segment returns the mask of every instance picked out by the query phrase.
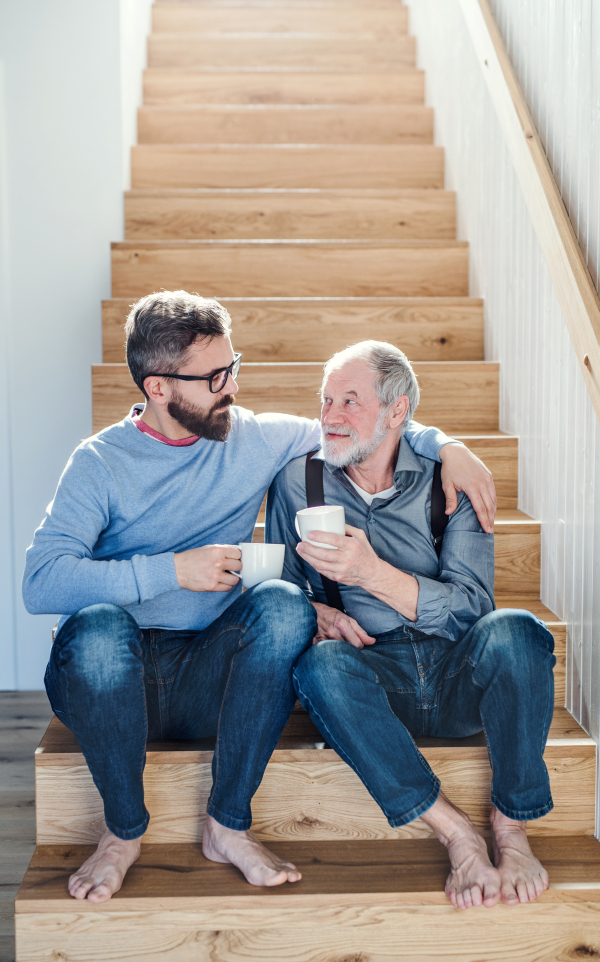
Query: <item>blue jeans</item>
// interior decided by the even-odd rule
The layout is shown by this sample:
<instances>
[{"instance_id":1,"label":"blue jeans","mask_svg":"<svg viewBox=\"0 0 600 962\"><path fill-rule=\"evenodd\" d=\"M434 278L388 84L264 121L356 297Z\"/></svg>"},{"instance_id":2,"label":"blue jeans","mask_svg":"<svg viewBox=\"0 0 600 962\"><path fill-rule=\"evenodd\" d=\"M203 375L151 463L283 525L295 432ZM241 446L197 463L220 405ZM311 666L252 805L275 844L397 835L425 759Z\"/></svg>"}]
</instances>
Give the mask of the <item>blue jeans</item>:
<instances>
[{"instance_id":1,"label":"blue jeans","mask_svg":"<svg viewBox=\"0 0 600 962\"><path fill-rule=\"evenodd\" d=\"M553 670L555 662L553 637L540 620L525 611L506 609L486 614L459 643L425 635L410 627L378 636L374 645L358 650L346 642L330 640L318 643L301 656L293 672L298 697L329 744L355 770L394 828L407 823L426 812L439 796L440 783L413 740L417 736L464 738L484 730L492 769L492 803L511 820L531 820L547 814L553 806L543 753L553 713L554 695Z\"/></svg>"},{"instance_id":2,"label":"blue jeans","mask_svg":"<svg viewBox=\"0 0 600 962\"><path fill-rule=\"evenodd\" d=\"M251 801L296 700L291 673L295 661L309 647L316 632L315 612L300 589L281 580L261 583L242 595L209 627L201 631L141 629L130 614L118 606L103 604L82 609L67 620L56 637L46 674L46 688L54 712L76 735L104 804L106 826L121 839L134 839L144 834L150 818L144 804L143 775L147 740L216 738L213 766L213 785L206 811L224 826L243 831L251 826Z\"/></svg>"}]
</instances>

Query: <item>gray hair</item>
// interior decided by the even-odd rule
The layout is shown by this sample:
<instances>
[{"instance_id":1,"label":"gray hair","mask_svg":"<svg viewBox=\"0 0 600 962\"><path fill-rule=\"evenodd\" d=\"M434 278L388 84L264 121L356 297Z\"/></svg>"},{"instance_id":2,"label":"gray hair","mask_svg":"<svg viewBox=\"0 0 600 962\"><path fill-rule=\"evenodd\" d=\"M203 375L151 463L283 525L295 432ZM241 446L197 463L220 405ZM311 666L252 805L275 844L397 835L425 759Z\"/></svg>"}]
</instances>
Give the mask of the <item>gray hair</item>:
<instances>
[{"instance_id":1,"label":"gray hair","mask_svg":"<svg viewBox=\"0 0 600 962\"><path fill-rule=\"evenodd\" d=\"M189 348L198 340L228 336L231 331L231 318L226 309L217 301L183 291L166 291L151 294L137 301L130 310L125 326L127 363L133 379L138 387L147 397L143 384L145 378L152 373L175 374L189 357Z\"/></svg>"},{"instance_id":2,"label":"gray hair","mask_svg":"<svg viewBox=\"0 0 600 962\"><path fill-rule=\"evenodd\" d=\"M366 340L350 346L334 355L325 363L323 384L331 372L354 360L364 360L374 372L374 388L383 409L388 409L403 395L408 396L409 404L403 424L403 429L412 418L419 402L420 394L416 376L411 365L406 356L401 350L390 343L372 340Z\"/></svg>"}]
</instances>

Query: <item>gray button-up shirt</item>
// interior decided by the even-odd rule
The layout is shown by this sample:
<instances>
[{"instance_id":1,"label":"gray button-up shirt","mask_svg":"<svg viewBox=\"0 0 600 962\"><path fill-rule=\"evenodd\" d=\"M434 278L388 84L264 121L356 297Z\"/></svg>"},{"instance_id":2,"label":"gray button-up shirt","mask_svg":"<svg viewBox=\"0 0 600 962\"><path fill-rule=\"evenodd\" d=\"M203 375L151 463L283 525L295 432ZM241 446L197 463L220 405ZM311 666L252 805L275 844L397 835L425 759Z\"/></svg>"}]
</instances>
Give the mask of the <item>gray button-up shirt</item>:
<instances>
[{"instance_id":1,"label":"gray button-up shirt","mask_svg":"<svg viewBox=\"0 0 600 962\"><path fill-rule=\"evenodd\" d=\"M430 507L434 461L415 453L406 441L401 440L394 478L395 493L386 499L375 498L370 506L358 494L343 471L325 463L324 480L325 503L344 505L347 524L363 530L379 558L417 579L419 586L417 621L413 622L360 587L339 585L345 610L371 635L378 635L407 625L425 634L459 641L482 616L494 610L494 538L483 531L469 500L464 494L459 494L457 510L451 515L445 531L440 559L436 554L430 527ZM267 508L266 541L286 544L283 579L299 585L317 602L327 603L320 575L300 558L295 549L299 539L295 527L295 513L306 506L305 456L291 461L276 477L269 492Z\"/></svg>"}]
</instances>

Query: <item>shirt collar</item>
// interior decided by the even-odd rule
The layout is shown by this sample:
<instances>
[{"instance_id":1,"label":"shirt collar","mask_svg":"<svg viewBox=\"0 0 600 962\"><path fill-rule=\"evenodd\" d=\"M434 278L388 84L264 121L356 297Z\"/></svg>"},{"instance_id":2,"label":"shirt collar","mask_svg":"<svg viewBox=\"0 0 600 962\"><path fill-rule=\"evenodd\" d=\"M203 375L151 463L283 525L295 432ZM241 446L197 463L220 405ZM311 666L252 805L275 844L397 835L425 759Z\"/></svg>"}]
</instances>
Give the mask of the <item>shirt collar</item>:
<instances>
[{"instance_id":1,"label":"shirt collar","mask_svg":"<svg viewBox=\"0 0 600 962\"><path fill-rule=\"evenodd\" d=\"M418 457L405 439L401 438L397 460L393 478L394 484L398 488L401 473L411 472L414 473L423 473L424 469ZM325 466L331 474L338 477L345 476L343 469L335 467L326 462L324 456L322 447L319 451L312 457L324 461Z\"/></svg>"}]
</instances>

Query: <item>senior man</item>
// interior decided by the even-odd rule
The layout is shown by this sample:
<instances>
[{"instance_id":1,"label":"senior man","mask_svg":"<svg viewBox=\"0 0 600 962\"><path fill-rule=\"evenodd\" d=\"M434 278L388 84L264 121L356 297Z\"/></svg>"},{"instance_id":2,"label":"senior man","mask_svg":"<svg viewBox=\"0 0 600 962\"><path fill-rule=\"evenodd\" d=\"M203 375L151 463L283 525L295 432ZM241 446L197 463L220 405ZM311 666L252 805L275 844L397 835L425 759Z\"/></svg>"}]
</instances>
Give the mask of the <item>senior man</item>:
<instances>
[{"instance_id":1,"label":"senior man","mask_svg":"<svg viewBox=\"0 0 600 962\"><path fill-rule=\"evenodd\" d=\"M284 578L307 591L317 612L318 628L314 645L298 659L293 678L299 699L327 741L358 774L392 826L401 826L420 816L448 849L451 867L445 891L456 908L496 904L500 899L510 905L535 899L548 885L548 875L529 849L525 821L545 815L552 807L548 775L542 756L553 712L553 637L537 618L521 610L494 611L494 535L484 532L468 498L462 494L445 530L439 559L430 527L434 461L410 448L402 431L417 407L419 393L415 375L405 355L390 344L366 340L334 356L325 367L322 395L322 452L324 503L345 506L346 536L312 532L308 537L338 550L298 541L294 525L295 513L306 506L305 456L291 461L278 475L269 493L266 540L286 543ZM495 866L489 861L485 842L466 815L440 792L440 782L414 743L417 736L466 737L484 729L493 772L491 820ZM329 584L326 596L322 575L338 586L338 604Z\"/></svg>"},{"instance_id":2,"label":"senior man","mask_svg":"<svg viewBox=\"0 0 600 962\"><path fill-rule=\"evenodd\" d=\"M137 857L150 816L145 808L142 777L147 739L185 739L217 736L203 850L208 859L236 864L253 885L275 885L301 878L295 867L272 854L250 833L252 798L295 701L291 674L294 661L311 643L316 627L315 612L300 589L282 581L266 582L241 595L239 542L250 542L261 502L274 476L290 460L315 448L320 435L319 422L280 414L255 414L233 404L241 355L233 355L229 314L218 302L180 291L149 295L133 306L126 325L128 365L134 380L147 399L120 422L81 443L67 465L46 516L28 549L23 592L30 613L62 613L46 676L46 686L53 710L77 737L104 803L106 830L97 850L68 881L73 898L103 902L118 890L129 867ZM480 499L483 522L490 525L490 473L463 448L435 430L412 425L409 442L433 458L442 448L448 495L464 486Z\"/></svg>"}]
</instances>

